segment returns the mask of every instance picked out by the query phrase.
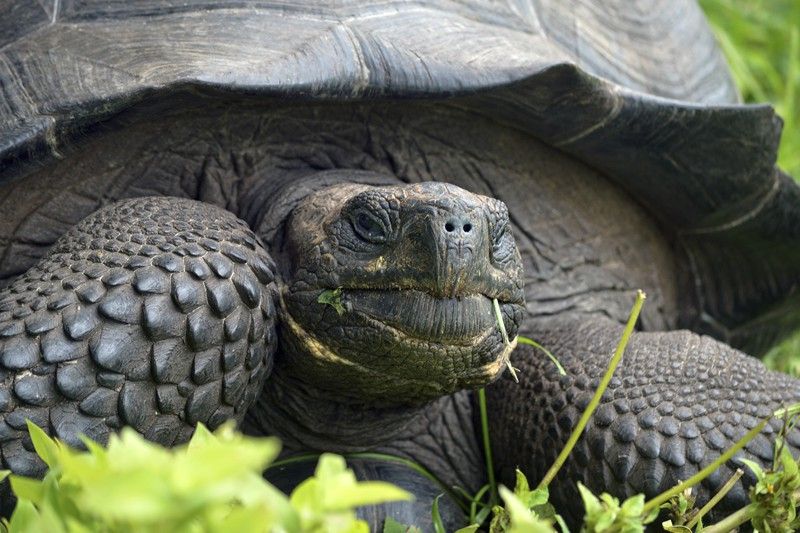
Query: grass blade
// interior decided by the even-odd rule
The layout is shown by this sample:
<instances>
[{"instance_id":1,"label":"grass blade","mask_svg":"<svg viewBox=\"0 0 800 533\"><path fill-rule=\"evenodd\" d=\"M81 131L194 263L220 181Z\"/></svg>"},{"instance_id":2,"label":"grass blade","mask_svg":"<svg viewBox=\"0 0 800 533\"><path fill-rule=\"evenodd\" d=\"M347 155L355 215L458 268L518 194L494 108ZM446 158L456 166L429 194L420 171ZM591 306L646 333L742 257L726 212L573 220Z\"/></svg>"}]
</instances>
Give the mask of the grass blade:
<instances>
[{"instance_id":1,"label":"grass blade","mask_svg":"<svg viewBox=\"0 0 800 533\"><path fill-rule=\"evenodd\" d=\"M439 509L439 501L443 494L439 494L433 501L432 508L432 522L434 529L434 533L446 533L441 516Z\"/></svg>"},{"instance_id":2,"label":"grass blade","mask_svg":"<svg viewBox=\"0 0 800 533\"><path fill-rule=\"evenodd\" d=\"M481 430L489 485L490 503L493 505L498 502L498 492L493 465L493 461L489 431L486 397L484 388L478 389L478 398L481 426Z\"/></svg>"},{"instance_id":3,"label":"grass blade","mask_svg":"<svg viewBox=\"0 0 800 533\"><path fill-rule=\"evenodd\" d=\"M498 300L494 297L493 302L493 307L496 320L501 333L504 345L508 346L511 344L503 320ZM506 365L515 382L520 383L514 367L510 364L510 354L508 359L506 361Z\"/></svg>"},{"instance_id":4,"label":"grass blade","mask_svg":"<svg viewBox=\"0 0 800 533\"><path fill-rule=\"evenodd\" d=\"M518 336L517 339L518 343L532 346L537 349L542 351L554 364L557 368L560 375L567 375L565 370L558 360L549 350L539 343L527 337L522 336Z\"/></svg>"},{"instance_id":5,"label":"grass blade","mask_svg":"<svg viewBox=\"0 0 800 533\"><path fill-rule=\"evenodd\" d=\"M697 515L685 525L690 529L694 527L728 492L732 489L744 473L742 469L737 469L731 477L715 495L698 511Z\"/></svg>"}]
</instances>

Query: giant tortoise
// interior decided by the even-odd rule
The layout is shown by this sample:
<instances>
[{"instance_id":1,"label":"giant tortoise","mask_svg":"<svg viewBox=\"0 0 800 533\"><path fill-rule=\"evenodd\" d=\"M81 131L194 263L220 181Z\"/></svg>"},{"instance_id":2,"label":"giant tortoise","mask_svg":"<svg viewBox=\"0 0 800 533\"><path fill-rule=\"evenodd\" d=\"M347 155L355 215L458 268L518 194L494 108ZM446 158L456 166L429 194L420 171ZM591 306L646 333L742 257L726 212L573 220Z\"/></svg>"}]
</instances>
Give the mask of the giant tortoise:
<instances>
[{"instance_id":1,"label":"giant tortoise","mask_svg":"<svg viewBox=\"0 0 800 533\"><path fill-rule=\"evenodd\" d=\"M691 0L395 2L239 1L18 0L0 3L0 445L3 467L31 476L43 472L24 427L27 418L70 444L82 433L100 441L125 424L165 446L188 440L196 424L236 419L249 433L279 435L288 453L376 451L414 460L445 485L475 490L486 480L471 391L487 386L495 468L508 484L517 465L534 481L552 461L591 395L619 336L637 287L651 295L637 332L600 408L552 489L554 502L567 514L575 511L575 481L619 495L657 493L699 470L780 405L800 399L800 381L767 370L755 357L800 324L800 187L773 166L782 123L770 107L742 105L700 10ZM505 344L492 312L496 298L511 339L523 333L551 349L567 369L565 377L540 352ZM777 419L746 447L746 456L769 463ZM729 477L733 461L698 488L700 502ZM727 496L723 509L744 503L747 478ZM508 357L520 371L519 385L504 374ZM392 481L399 467L368 470ZM787 438L797 450L800 431Z\"/></svg>"}]
</instances>

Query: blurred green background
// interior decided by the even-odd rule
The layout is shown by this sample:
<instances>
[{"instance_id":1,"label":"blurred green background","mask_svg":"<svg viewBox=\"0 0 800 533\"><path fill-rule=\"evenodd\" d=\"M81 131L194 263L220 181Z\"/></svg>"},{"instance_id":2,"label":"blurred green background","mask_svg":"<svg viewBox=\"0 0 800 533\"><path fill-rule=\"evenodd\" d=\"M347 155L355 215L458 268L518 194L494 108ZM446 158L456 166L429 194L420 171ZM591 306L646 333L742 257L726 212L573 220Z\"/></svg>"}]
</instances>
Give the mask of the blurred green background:
<instances>
[{"instance_id":1,"label":"blurred green background","mask_svg":"<svg viewBox=\"0 0 800 533\"><path fill-rule=\"evenodd\" d=\"M745 102L770 102L784 121L784 129L778 159L779 166L800 181L800 0L700 0L719 43L729 62L733 74ZM774 368L800 375L800 331L797 334L774 349L766 356L765 362Z\"/></svg>"}]
</instances>

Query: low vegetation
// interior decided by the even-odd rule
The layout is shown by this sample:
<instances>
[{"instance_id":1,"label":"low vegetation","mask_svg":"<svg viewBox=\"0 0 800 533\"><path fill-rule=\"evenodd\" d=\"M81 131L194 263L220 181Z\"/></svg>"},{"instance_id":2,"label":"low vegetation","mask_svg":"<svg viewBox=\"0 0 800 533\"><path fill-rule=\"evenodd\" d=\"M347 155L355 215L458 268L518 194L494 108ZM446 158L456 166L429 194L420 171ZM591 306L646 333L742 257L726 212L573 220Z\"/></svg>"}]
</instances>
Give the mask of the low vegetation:
<instances>
[{"instance_id":1,"label":"low vegetation","mask_svg":"<svg viewBox=\"0 0 800 533\"><path fill-rule=\"evenodd\" d=\"M168 450L144 439L129 427L112 437L105 448L85 438L86 451L75 450L49 437L38 427L29 422L29 431L36 451L49 468L42 480L10 475L11 486L19 501L10 519L0 526L3 531L18 533L168 532L179 533L221 532L315 532L368 533L368 523L356 518L354 509L358 506L412 498L407 492L384 482L358 482L340 455L324 454L320 457L314 476L301 483L288 497L263 479L262 473L277 456L280 448L278 439L248 437L236 432L230 423L212 433L200 424L189 444Z\"/></svg>"}]
</instances>

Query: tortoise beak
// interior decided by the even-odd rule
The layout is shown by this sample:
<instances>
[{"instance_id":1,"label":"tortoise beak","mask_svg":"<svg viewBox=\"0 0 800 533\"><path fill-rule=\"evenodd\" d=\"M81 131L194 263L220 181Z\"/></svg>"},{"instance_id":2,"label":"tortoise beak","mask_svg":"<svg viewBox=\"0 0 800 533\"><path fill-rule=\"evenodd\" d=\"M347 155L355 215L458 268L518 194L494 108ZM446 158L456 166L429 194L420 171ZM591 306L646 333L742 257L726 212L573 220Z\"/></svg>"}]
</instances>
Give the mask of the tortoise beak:
<instances>
[{"instance_id":1,"label":"tortoise beak","mask_svg":"<svg viewBox=\"0 0 800 533\"><path fill-rule=\"evenodd\" d=\"M478 284L478 280L485 276L489 268L488 228L484 216L476 210L457 209L442 212L430 218L429 230L431 234L432 252L434 256L434 296L451 299L474 292L473 288Z\"/></svg>"}]
</instances>

